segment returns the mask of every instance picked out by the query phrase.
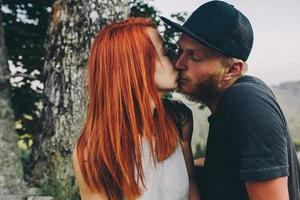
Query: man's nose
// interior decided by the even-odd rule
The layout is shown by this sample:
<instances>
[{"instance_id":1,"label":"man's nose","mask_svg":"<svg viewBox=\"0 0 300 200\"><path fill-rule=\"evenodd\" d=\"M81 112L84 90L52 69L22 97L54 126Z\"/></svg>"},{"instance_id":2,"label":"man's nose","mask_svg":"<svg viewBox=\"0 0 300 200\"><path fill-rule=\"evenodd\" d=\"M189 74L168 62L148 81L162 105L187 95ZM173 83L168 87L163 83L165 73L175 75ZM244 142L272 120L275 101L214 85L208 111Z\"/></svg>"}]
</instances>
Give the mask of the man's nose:
<instances>
[{"instance_id":1,"label":"man's nose","mask_svg":"<svg viewBox=\"0 0 300 200\"><path fill-rule=\"evenodd\" d=\"M175 64L175 67L177 70L181 70L182 71L187 69L186 60L184 55L182 54L180 55L179 55Z\"/></svg>"}]
</instances>

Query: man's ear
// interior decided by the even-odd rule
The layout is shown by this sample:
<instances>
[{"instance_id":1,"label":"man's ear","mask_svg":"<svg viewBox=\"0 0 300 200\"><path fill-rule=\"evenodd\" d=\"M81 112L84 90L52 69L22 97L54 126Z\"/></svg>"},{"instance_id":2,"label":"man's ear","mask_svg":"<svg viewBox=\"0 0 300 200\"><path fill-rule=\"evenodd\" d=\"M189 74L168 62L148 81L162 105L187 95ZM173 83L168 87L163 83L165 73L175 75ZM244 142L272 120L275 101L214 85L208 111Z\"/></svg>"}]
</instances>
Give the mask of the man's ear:
<instances>
[{"instance_id":1,"label":"man's ear","mask_svg":"<svg viewBox=\"0 0 300 200\"><path fill-rule=\"evenodd\" d=\"M244 62L242 60L238 59L234 59L233 64L227 68L224 75L224 79L225 81L229 81L233 79L238 78L242 75L245 67L246 67Z\"/></svg>"}]
</instances>

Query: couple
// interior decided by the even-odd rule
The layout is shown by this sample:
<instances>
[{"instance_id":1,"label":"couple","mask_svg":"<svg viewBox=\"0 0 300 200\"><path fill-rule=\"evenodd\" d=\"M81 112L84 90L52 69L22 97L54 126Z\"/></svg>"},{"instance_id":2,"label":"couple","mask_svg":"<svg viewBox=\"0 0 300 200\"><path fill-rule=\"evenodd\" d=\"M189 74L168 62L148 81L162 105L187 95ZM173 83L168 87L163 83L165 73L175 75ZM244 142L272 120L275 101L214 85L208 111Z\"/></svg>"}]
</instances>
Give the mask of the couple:
<instances>
[{"instance_id":1,"label":"couple","mask_svg":"<svg viewBox=\"0 0 300 200\"><path fill-rule=\"evenodd\" d=\"M244 75L247 69L246 61L251 51L253 40L252 28L247 18L239 11L232 6L222 1L211 1L200 6L182 26L162 17L164 22L182 32L178 42L179 49L175 59L171 60L172 54L166 47L154 24L149 19L133 18L110 24L103 28L95 38L89 58L89 107L86 123L74 149L73 158L74 168L82 200L118 199L181 200L185 199L232 200L248 199L255 200L299 200L298 170L299 166L294 147L282 112L271 90L259 79ZM201 167L201 173L196 174L191 149L191 140L193 123L191 111L181 102L162 98L166 93L177 88L189 98L206 104L212 113L209 119L209 132L205 159L195 160L195 164Z\"/></svg>"}]
</instances>

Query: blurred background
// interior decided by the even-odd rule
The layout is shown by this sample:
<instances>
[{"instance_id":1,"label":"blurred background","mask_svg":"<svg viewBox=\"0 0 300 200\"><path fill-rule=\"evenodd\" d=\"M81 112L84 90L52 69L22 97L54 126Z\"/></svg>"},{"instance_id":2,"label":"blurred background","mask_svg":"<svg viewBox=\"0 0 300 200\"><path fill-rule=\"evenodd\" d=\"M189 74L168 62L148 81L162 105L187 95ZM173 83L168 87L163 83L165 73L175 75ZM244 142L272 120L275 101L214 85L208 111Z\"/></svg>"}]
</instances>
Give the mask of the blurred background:
<instances>
[{"instance_id":1,"label":"blurred background","mask_svg":"<svg viewBox=\"0 0 300 200\"><path fill-rule=\"evenodd\" d=\"M189 15L199 6L208 1L198 0L103 0L0 0L0 157L0 200L29 199L35 196L42 198L59 200L72 199L80 199L74 178L71 160L71 155L74 143L80 133L85 117L87 102L86 95L86 63L90 46L95 35L103 26L110 22L133 16L149 17L156 22L161 33L171 48L175 48L174 44L179 35L161 22L159 16L162 15L182 24ZM273 90L286 116L297 150L300 151L300 62L298 58L300 43L300 1L295 0L279 1L281 0L249 1L227 0L246 15L252 24L254 31L254 46L248 62L249 66L248 74L256 76L265 81ZM195 157L204 156L208 127L207 118L210 114L205 106L187 101L179 93L171 93L172 98L182 99L192 110L194 117L193 152Z\"/></svg>"}]
</instances>

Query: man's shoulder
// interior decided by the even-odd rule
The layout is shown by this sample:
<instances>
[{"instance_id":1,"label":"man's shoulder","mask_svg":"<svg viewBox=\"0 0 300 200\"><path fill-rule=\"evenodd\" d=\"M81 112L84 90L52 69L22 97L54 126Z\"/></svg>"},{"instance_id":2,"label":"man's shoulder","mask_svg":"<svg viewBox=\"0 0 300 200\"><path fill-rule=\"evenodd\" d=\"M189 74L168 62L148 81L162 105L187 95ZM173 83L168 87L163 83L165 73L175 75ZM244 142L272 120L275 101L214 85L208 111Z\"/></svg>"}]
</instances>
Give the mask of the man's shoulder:
<instances>
[{"instance_id":1,"label":"man's shoulder","mask_svg":"<svg viewBox=\"0 0 300 200\"><path fill-rule=\"evenodd\" d=\"M225 93L232 92L232 93L236 93L240 92L244 94L255 92L255 93L260 92L269 92L270 90L270 89L263 81L258 78L251 76L246 75L248 76L243 76L237 80L234 84L227 89Z\"/></svg>"},{"instance_id":2,"label":"man's shoulder","mask_svg":"<svg viewBox=\"0 0 300 200\"><path fill-rule=\"evenodd\" d=\"M249 76L244 76L239 79L223 93L223 100L226 101L231 100L229 101L237 102L246 100L250 98L250 99L255 98L273 98L273 94L270 88L261 80L255 77Z\"/></svg>"},{"instance_id":3,"label":"man's shoulder","mask_svg":"<svg viewBox=\"0 0 300 200\"><path fill-rule=\"evenodd\" d=\"M264 82L257 78L249 76L242 77L234 84L225 91L220 101L220 106L223 111L227 111L231 113L236 112L240 114L244 112L244 113L248 113L254 110L258 112L257 109L262 110L260 111L265 111L265 109L269 109L270 105L273 105L273 107L277 107L276 99L274 95L271 90Z\"/></svg>"}]
</instances>

